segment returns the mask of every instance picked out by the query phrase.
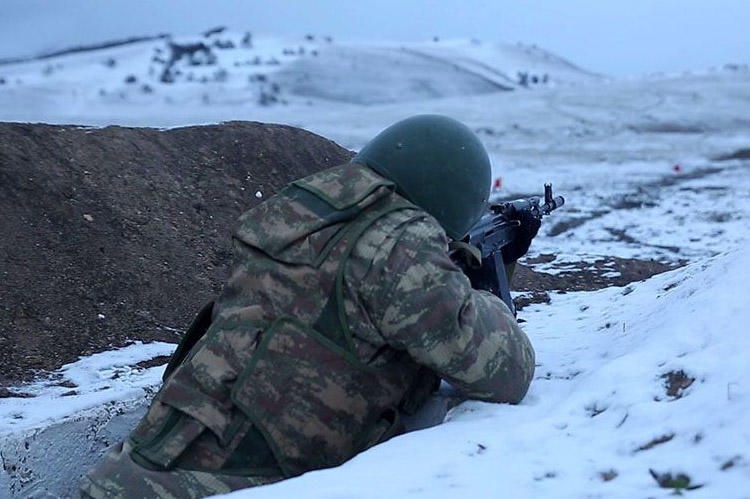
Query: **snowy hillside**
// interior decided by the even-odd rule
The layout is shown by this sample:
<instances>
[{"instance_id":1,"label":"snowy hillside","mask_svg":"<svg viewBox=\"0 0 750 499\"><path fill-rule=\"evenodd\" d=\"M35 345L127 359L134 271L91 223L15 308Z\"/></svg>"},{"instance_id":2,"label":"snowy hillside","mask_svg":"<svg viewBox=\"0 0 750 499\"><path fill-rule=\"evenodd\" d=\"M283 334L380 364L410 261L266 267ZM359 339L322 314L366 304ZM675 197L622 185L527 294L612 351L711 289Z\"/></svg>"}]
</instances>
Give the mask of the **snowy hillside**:
<instances>
[{"instance_id":1,"label":"snowy hillside","mask_svg":"<svg viewBox=\"0 0 750 499\"><path fill-rule=\"evenodd\" d=\"M680 488L686 496L748 498L750 478L750 342L747 336L750 220L750 72L742 65L713 71L616 81L593 76L538 48L443 40L419 44L344 44L324 37L274 38L222 32L184 40L159 39L37 61L0 65L0 120L62 122L98 126L113 124L165 127L238 119L285 123L305 128L356 150L385 126L414 113L444 113L466 122L486 144L502 187L493 195L504 198L541 193L542 183L550 181L567 204L547 219L524 264L550 281L550 288L523 294L533 300L518 315L537 352L537 371L528 396L519 406L467 402L451 410L444 425L395 438L334 469L318 471L232 497L667 497ZM146 361L173 348L168 344L97 354L65 367L54 379L12 389L13 397L0 398L0 434L5 468L18 465L20 471L0 472L0 490L71 490L71 474L81 473L107 445L124 436L158 382L160 370ZM650 266L655 262L679 269L616 286L626 267ZM170 43L196 47L198 41L206 46L174 60ZM529 89L521 85L519 73L527 73Z\"/></svg>"},{"instance_id":2,"label":"snowy hillside","mask_svg":"<svg viewBox=\"0 0 750 499\"><path fill-rule=\"evenodd\" d=\"M240 108L248 111L265 106L303 104L312 105L320 101L361 104L416 101L444 97L477 95L503 91L593 81L598 78L549 53L534 47L455 40L430 42L426 44L362 43L340 43L327 36L306 35L297 39L254 35L250 32L234 33L218 29L193 38L160 38L129 42L110 47L81 49L37 60L0 64L0 119L7 121L27 121L43 113L52 122L100 123L158 106L161 112L182 114L185 106L200 108L224 108L228 114Z\"/></svg>"}]
</instances>

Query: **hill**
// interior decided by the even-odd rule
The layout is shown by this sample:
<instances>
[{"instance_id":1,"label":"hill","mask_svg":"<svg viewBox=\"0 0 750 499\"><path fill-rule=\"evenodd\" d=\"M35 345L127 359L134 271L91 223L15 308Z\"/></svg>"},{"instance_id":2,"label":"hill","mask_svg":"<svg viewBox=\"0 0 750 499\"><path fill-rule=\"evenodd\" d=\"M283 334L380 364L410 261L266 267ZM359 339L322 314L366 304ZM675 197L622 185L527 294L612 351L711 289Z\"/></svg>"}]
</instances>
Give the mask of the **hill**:
<instances>
[{"instance_id":1,"label":"hill","mask_svg":"<svg viewBox=\"0 0 750 499\"><path fill-rule=\"evenodd\" d=\"M449 97L467 97L516 90L520 91L598 81L602 76L592 74L553 54L534 46L489 43L476 40L436 40L428 43L338 42L326 36L282 37L263 36L248 32L233 32L218 28L197 36L176 38L165 35L135 38L90 46L73 47L32 58L0 61L0 120L17 121L75 122L83 124L118 123L159 110L165 114L203 114L208 107L215 113L294 105L407 103Z\"/></svg>"}]
</instances>

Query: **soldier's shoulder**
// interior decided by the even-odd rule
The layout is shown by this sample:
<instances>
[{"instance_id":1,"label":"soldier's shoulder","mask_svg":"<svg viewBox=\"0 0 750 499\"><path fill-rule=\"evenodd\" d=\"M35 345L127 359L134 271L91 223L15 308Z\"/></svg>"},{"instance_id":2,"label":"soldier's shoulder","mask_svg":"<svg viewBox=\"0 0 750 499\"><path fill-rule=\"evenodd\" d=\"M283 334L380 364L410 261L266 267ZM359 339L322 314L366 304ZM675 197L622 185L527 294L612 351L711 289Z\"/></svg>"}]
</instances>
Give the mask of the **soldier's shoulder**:
<instances>
[{"instance_id":1,"label":"soldier's shoulder","mask_svg":"<svg viewBox=\"0 0 750 499\"><path fill-rule=\"evenodd\" d=\"M392 212L382 217L363 234L358 243L355 255L369 260L376 264L380 261L392 270L398 268L403 270L404 266L408 266L421 259L431 259L430 254L438 255L447 252L447 238L445 232L437 221L423 210L415 206Z\"/></svg>"},{"instance_id":2,"label":"soldier's shoulder","mask_svg":"<svg viewBox=\"0 0 750 499\"><path fill-rule=\"evenodd\" d=\"M436 219L428 213L416 205L412 205L405 208L389 213L381 219L377 225L382 229L397 235L396 239L414 239L421 240L427 238L434 239L440 241L447 241L447 237L444 230ZM399 197L397 193L393 195Z\"/></svg>"},{"instance_id":3,"label":"soldier's shoulder","mask_svg":"<svg viewBox=\"0 0 750 499\"><path fill-rule=\"evenodd\" d=\"M415 237L418 239L427 239L435 242L441 245L447 245L448 239L445 230L441 225L436 218L417 206L412 207L399 214L404 218L408 218L409 222L405 223L404 237Z\"/></svg>"}]
</instances>

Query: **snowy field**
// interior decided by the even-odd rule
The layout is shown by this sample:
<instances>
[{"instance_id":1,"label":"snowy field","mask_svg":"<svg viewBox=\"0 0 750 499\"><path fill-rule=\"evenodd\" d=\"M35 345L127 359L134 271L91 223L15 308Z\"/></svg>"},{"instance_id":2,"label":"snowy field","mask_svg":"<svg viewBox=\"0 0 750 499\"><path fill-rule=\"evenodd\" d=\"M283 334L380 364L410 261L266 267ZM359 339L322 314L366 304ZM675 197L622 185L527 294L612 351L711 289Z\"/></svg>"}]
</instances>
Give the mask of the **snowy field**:
<instances>
[{"instance_id":1,"label":"snowy field","mask_svg":"<svg viewBox=\"0 0 750 499\"><path fill-rule=\"evenodd\" d=\"M550 303L527 306L519 314L537 352L537 372L526 399L518 406L466 402L454 408L440 426L403 435L362 454L338 468L323 470L231 497L664 497L681 490L689 497L750 498L750 377L748 220L750 216L750 153L730 155L750 147L750 74L744 66L616 81L588 73L540 49L459 40L420 44L340 44L320 38L292 40L256 37L243 47L243 33L211 35L236 47L212 50L214 64L176 62L170 66L174 82L161 82L166 65L152 61L157 54L167 60L168 48L163 40L0 66L0 120L105 126L110 124L164 127L235 120L285 123L305 128L356 150L388 124L417 113L444 113L466 122L486 144L503 187L496 194L503 197L540 194L545 181L566 197L566 205L547 219L528 256L555 254L533 267L549 273L570 272L573 264L608 257L651 259L685 266L643 281L597 291L552 293ZM126 429L103 429L115 416L140 406L158 384L162 367L134 368L135 364L172 351L172 344L151 344L95 355L63 368L54 378L16 389L34 398L0 398L0 441L5 440L0 495L66 489L61 477L53 485L38 476L47 453L51 470L67 467L81 471L88 461L69 462L79 446L87 446L89 462ZM68 458L54 446L39 450L42 441L69 449ZM538 79L521 83L522 72ZM84 433L57 431L67 425Z\"/></svg>"}]
</instances>

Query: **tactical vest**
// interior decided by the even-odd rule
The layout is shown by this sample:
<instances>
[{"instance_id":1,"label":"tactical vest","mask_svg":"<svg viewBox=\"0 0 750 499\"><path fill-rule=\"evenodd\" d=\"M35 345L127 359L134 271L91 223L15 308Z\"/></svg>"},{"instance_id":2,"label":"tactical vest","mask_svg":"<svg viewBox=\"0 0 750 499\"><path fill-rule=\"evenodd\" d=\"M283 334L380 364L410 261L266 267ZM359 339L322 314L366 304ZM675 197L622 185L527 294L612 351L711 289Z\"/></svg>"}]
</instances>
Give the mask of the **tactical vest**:
<instances>
[{"instance_id":1,"label":"tactical vest","mask_svg":"<svg viewBox=\"0 0 750 499\"><path fill-rule=\"evenodd\" d=\"M407 405L414 411L438 379L412 361L408 354L391 349L373 365L359 359L344 304L345 294L344 278L347 261L359 237L380 218L394 211L416 208L395 193L393 183L357 164L332 168L293 183L274 196L243 215L235 240L235 261L233 273L213 311L212 322L205 311L196 321L208 329L191 349L182 345L171 361L164 384L132 437L134 461L166 470L174 467L242 474L255 473L270 461L262 453L270 452L284 476L294 476L312 469L336 466L365 449L399 432L398 413Z\"/></svg>"}]
</instances>

